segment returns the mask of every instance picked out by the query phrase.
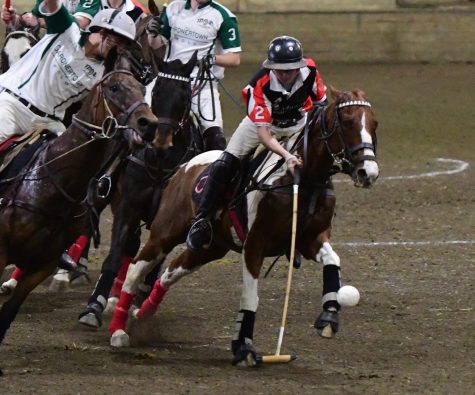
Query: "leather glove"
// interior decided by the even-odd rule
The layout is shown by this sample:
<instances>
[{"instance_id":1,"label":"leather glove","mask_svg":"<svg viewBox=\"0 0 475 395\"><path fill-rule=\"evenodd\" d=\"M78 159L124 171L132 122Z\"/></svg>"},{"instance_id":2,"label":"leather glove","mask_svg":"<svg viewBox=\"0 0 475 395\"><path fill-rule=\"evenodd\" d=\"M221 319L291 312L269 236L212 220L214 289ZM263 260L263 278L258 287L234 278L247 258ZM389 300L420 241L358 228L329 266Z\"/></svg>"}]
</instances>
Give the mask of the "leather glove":
<instances>
[{"instance_id":1,"label":"leather glove","mask_svg":"<svg viewBox=\"0 0 475 395\"><path fill-rule=\"evenodd\" d=\"M147 24L146 29L147 33L151 36L153 37L157 37L160 33L161 28L163 24L161 20L160 16L153 16Z\"/></svg>"},{"instance_id":2,"label":"leather glove","mask_svg":"<svg viewBox=\"0 0 475 395\"><path fill-rule=\"evenodd\" d=\"M201 59L202 65L203 63L204 68L208 70L212 68L212 66L216 64L216 56L213 54L207 54Z\"/></svg>"}]
</instances>

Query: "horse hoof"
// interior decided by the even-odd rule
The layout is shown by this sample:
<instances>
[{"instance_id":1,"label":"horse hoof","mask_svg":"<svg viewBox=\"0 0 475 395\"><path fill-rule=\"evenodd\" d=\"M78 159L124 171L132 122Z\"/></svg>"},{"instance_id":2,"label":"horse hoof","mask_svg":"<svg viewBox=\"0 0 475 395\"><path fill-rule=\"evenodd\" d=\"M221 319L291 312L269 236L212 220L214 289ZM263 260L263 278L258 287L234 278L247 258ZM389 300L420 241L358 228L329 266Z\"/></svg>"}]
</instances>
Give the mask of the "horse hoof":
<instances>
[{"instance_id":1,"label":"horse hoof","mask_svg":"<svg viewBox=\"0 0 475 395\"><path fill-rule=\"evenodd\" d=\"M108 298L106 308L105 308L103 313L109 315L113 313L117 303L119 299L117 296L113 296Z\"/></svg>"},{"instance_id":2,"label":"horse hoof","mask_svg":"<svg viewBox=\"0 0 475 395\"><path fill-rule=\"evenodd\" d=\"M16 286L16 281L12 279L8 281L3 283L0 287L0 296L8 296L12 293ZM15 281L15 284L12 284L11 282L12 280Z\"/></svg>"},{"instance_id":3,"label":"horse hoof","mask_svg":"<svg viewBox=\"0 0 475 395\"><path fill-rule=\"evenodd\" d=\"M49 286L48 291L54 293L62 292L68 289L69 287L69 276L68 272L63 270L59 270L53 277L53 278Z\"/></svg>"},{"instance_id":4,"label":"horse hoof","mask_svg":"<svg viewBox=\"0 0 475 395\"><path fill-rule=\"evenodd\" d=\"M338 332L339 326L339 320L338 311L334 310L323 310L318 317L315 322L314 326L317 330L317 332L321 337L326 338L331 338Z\"/></svg>"},{"instance_id":5,"label":"horse hoof","mask_svg":"<svg viewBox=\"0 0 475 395\"><path fill-rule=\"evenodd\" d=\"M129 336L124 330L120 329L114 332L111 337L110 344L113 347L119 348L122 347L129 347L130 345L130 340Z\"/></svg>"},{"instance_id":6,"label":"horse hoof","mask_svg":"<svg viewBox=\"0 0 475 395\"><path fill-rule=\"evenodd\" d=\"M73 286L86 285L91 284L91 280L88 271L87 267L81 264L79 264L77 270L70 272L69 279L71 285Z\"/></svg>"},{"instance_id":7,"label":"horse hoof","mask_svg":"<svg viewBox=\"0 0 475 395\"><path fill-rule=\"evenodd\" d=\"M89 312L79 318L78 321L81 324L88 327L96 329L100 328L102 326L102 322L100 322L94 313L90 312Z\"/></svg>"},{"instance_id":8,"label":"horse hoof","mask_svg":"<svg viewBox=\"0 0 475 395\"><path fill-rule=\"evenodd\" d=\"M317 332L321 337L326 338L332 338L334 335L334 333L330 324L329 324L322 329L317 329Z\"/></svg>"},{"instance_id":9,"label":"horse hoof","mask_svg":"<svg viewBox=\"0 0 475 395\"><path fill-rule=\"evenodd\" d=\"M254 367L257 365L257 354L251 342L247 339L246 343L240 344L235 353L231 364L235 366Z\"/></svg>"},{"instance_id":10,"label":"horse hoof","mask_svg":"<svg viewBox=\"0 0 475 395\"><path fill-rule=\"evenodd\" d=\"M132 305L129 311L130 316L134 319L138 320L139 319L138 315L137 315L140 310L140 308L136 306Z\"/></svg>"}]
</instances>

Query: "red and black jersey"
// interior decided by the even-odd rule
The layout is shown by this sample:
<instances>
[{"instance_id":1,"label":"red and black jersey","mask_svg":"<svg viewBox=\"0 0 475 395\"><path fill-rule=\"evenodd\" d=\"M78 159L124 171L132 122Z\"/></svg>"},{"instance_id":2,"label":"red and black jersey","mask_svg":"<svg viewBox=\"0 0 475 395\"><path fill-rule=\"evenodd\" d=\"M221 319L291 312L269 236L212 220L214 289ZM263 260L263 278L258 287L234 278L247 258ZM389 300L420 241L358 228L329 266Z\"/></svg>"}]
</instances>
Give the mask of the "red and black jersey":
<instances>
[{"instance_id":1,"label":"red and black jersey","mask_svg":"<svg viewBox=\"0 0 475 395\"><path fill-rule=\"evenodd\" d=\"M314 61L309 58L305 58L307 66L300 69L300 72L292 87L290 92L286 91L272 71L268 69L262 68L252 79L242 92L244 100L247 105L247 113L250 119L257 125L273 125L282 128L286 128L296 125L311 108L314 103L320 103L326 101L325 87L323 81Z\"/></svg>"}]
</instances>

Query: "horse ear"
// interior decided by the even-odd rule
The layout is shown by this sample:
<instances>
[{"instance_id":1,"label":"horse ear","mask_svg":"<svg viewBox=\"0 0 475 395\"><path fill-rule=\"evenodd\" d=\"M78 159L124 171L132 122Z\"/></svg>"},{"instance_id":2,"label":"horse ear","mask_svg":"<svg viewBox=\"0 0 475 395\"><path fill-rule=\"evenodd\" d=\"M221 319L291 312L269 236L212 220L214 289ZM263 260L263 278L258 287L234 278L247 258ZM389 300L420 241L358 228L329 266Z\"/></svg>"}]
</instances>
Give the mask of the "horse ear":
<instances>
[{"instance_id":1,"label":"horse ear","mask_svg":"<svg viewBox=\"0 0 475 395\"><path fill-rule=\"evenodd\" d=\"M148 7L151 14L155 16L155 15L159 15L159 13L160 13L158 8L154 1L155 0L148 0Z\"/></svg>"},{"instance_id":2,"label":"horse ear","mask_svg":"<svg viewBox=\"0 0 475 395\"><path fill-rule=\"evenodd\" d=\"M199 51L195 50L192 56L188 62L184 65L184 71L185 75L189 76L196 65L197 61L198 52Z\"/></svg>"},{"instance_id":3,"label":"horse ear","mask_svg":"<svg viewBox=\"0 0 475 395\"><path fill-rule=\"evenodd\" d=\"M336 99L341 93L341 91L337 90L337 89L330 85L329 84L328 88L330 91L330 92L332 99Z\"/></svg>"},{"instance_id":4,"label":"horse ear","mask_svg":"<svg viewBox=\"0 0 475 395\"><path fill-rule=\"evenodd\" d=\"M158 71L160 71L164 72L165 67L166 63L163 59L161 54L156 52L157 51L153 51L152 54L153 57L156 65L157 65Z\"/></svg>"},{"instance_id":5,"label":"horse ear","mask_svg":"<svg viewBox=\"0 0 475 395\"><path fill-rule=\"evenodd\" d=\"M105 71L104 74L111 72L115 67L118 57L118 51L116 46L112 47L107 56L107 57L104 62Z\"/></svg>"}]
</instances>

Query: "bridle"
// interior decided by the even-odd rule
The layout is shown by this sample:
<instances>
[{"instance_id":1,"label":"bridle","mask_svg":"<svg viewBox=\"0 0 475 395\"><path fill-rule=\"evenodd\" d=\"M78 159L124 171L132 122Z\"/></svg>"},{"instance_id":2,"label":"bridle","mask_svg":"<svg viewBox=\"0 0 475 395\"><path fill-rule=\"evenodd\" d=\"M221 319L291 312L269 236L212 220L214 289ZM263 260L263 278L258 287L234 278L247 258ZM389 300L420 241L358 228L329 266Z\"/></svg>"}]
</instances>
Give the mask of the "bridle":
<instances>
[{"instance_id":1,"label":"bridle","mask_svg":"<svg viewBox=\"0 0 475 395\"><path fill-rule=\"evenodd\" d=\"M158 117L158 126L168 126L173 130L173 134L176 135L179 131L183 129L185 123L189 116L190 111L191 107L191 87L190 83L192 78L173 74L161 72L158 72L157 78L160 78L185 82L187 83L187 91L189 94L190 99L185 107L184 111L179 121L170 117ZM152 94L153 95L158 88L158 84L156 82Z\"/></svg>"},{"instance_id":2,"label":"bridle","mask_svg":"<svg viewBox=\"0 0 475 395\"><path fill-rule=\"evenodd\" d=\"M376 162L376 140L374 144L363 142L353 146L348 146L344 138L342 125L339 112L340 109L352 106L366 107L371 108L371 104L365 100L358 99L356 100L349 100L335 104L331 129L328 129L325 117L327 106L318 108L314 108L313 113L310 115L304 131L304 165L307 163L308 139L309 128L317 123L321 134L316 138L323 141L333 162L333 174L340 172L351 175L355 168L358 164L367 160ZM339 140L342 148L339 152L334 152L330 145L330 140L335 134ZM375 155L363 155L355 156L354 154L363 149L371 149Z\"/></svg>"},{"instance_id":3,"label":"bridle","mask_svg":"<svg viewBox=\"0 0 475 395\"><path fill-rule=\"evenodd\" d=\"M132 131L142 138L144 137L139 131L127 125L129 118L139 107L143 105L147 106L145 99L134 101L129 107L125 108L118 101L115 96L107 95L102 87L103 84L111 75L119 73L126 74L134 77L133 73L127 70L113 70L102 77L102 78L97 84L97 95L96 99L97 103L102 102L109 115L105 118L100 126L97 124L96 119L93 124L80 119L75 115L72 120L72 124L85 134L89 139L108 138L114 138L117 136L123 136L125 131ZM120 111L116 117L111 110L109 103L111 103ZM120 131L123 133L118 133Z\"/></svg>"}]
</instances>

